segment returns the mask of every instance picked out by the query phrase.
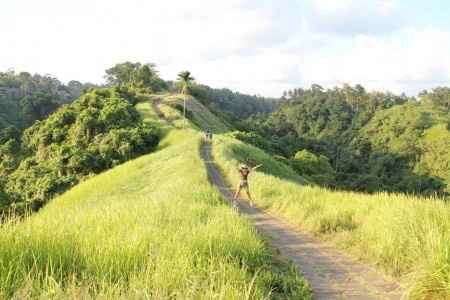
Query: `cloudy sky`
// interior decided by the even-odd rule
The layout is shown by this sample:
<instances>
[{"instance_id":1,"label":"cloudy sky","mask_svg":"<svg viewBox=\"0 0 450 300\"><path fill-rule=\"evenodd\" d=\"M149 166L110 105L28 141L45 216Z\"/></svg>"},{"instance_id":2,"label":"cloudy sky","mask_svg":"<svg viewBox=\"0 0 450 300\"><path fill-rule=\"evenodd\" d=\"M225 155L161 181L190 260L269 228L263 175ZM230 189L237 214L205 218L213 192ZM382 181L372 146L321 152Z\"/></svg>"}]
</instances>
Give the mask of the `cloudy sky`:
<instances>
[{"instance_id":1,"label":"cloudy sky","mask_svg":"<svg viewBox=\"0 0 450 300\"><path fill-rule=\"evenodd\" d=\"M389 90L397 93L405 92L411 96L426 88L450 84L450 2L442 0L177 0L38 0L0 0L0 71L11 69L50 74L64 81L72 79L102 83L105 68L126 60L156 63L164 79L174 79L180 70L189 69L199 82L215 87L226 87L243 92L268 96L280 96L283 90L296 87L307 87L314 83L329 87L345 83L362 84L369 89Z\"/></svg>"}]
</instances>

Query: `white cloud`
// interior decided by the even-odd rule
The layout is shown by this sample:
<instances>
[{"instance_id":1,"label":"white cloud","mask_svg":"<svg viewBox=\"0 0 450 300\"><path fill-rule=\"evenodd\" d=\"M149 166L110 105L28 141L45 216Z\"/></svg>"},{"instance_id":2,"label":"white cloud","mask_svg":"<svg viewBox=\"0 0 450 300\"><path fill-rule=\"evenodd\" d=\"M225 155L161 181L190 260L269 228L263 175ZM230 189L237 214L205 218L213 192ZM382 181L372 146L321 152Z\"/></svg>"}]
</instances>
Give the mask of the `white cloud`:
<instances>
[{"instance_id":1,"label":"white cloud","mask_svg":"<svg viewBox=\"0 0 450 300\"><path fill-rule=\"evenodd\" d=\"M227 87L250 93L277 96L285 89L317 83L325 85L345 83L360 83L369 87L414 93L421 89L444 83L449 80L450 65L448 55L450 48L449 31L434 29L421 29L407 23L402 13L404 9L397 0L245 0L213 1L195 0L185 1L177 0L155 1L131 0L30 1L22 0L3 0L0 4L0 71L13 67L19 70L52 74L66 81L72 79L98 82L102 80L104 70L114 64L125 60L157 63L164 78L173 79L180 70L189 69L199 81L216 87Z\"/></svg>"},{"instance_id":2,"label":"white cloud","mask_svg":"<svg viewBox=\"0 0 450 300\"><path fill-rule=\"evenodd\" d=\"M372 89L391 90L398 93L403 92L415 94L423 89L450 83L450 59L448 55L450 48L450 33L431 29L425 30L406 29L393 36L382 37L376 36L357 36L349 47L338 53L320 53L311 56L306 65L302 68L304 77L309 78L305 84L316 82L328 86L339 85L345 83L360 83Z\"/></svg>"},{"instance_id":3,"label":"white cloud","mask_svg":"<svg viewBox=\"0 0 450 300\"><path fill-rule=\"evenodd\" d=\"M392 31L399 28L404 22L403 12L400 8L397 0L316 0L311 2L312 9L310 14L306 18L314 30L325 32L333 32L341 34L381 34Z\"/></svg>"}]
</instances>

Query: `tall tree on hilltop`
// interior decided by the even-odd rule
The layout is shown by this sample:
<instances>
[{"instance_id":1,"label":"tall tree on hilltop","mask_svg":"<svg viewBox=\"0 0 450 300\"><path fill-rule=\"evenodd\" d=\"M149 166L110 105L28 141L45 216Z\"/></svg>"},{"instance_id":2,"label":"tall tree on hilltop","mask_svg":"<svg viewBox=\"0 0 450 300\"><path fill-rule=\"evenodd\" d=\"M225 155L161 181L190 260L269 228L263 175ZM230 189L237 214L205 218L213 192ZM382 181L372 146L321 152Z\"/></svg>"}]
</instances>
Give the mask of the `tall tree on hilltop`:
<instances>
[{"instance_id":1,"label":"tall tree on hilltop","mask_svg":"<svg viewBox=\"0 0 450 300\"><path fill-rule=\"evenodd\" d=\"M144 64L138 63L125 62L123 63L117 64L111 68L107 69L105 77L108 83L108 84L117 86L122 87L126 87L134 89L138 88L139 89L150 89L153 93L164 89L165 85L164 81L159 77L158 72L155 65L151 63Z\"/></svg>"},{"instance_id":2,"label":"tall tree on hilltop","mask_svg":"<svg viewBox=\"0 0 450 300\"><path fill-rule=\"evenodd\" d=\"M184 96L183 115L186 124L186 99L189 89L189 87L195 79L192 77L190 72L186 70L187 71L183 71L178 74L178 79L181 84L181 92Z\"/></svg>"}]
</instances>

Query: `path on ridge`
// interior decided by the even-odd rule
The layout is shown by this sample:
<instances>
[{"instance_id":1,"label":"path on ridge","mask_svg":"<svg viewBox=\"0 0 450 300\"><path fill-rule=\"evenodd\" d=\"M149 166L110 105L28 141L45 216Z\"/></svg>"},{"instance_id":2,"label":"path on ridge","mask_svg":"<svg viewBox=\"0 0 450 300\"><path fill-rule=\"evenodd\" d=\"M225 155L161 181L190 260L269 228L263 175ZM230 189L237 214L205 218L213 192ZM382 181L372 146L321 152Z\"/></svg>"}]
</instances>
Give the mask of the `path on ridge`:
<instances>
[{"instance_id":1,"label":"path on ridge","mask_svg":"<svg viewBox=\"0 0 450 300\"><path fill-rule=\"evenodd\" d=\"M152 100L150 101L153 109L156 114L158 117L159 118L164 121L170 125L172 124L171 120L168 119L161 110L160 107L161 99L157 98L159 99Z\"/></svg>"},{"instance_id":2,"label":"path on ridge","mask_svg":"<svg viewBox=\"0 0 450 300\"><path fill-rule=\"evenodd\" d=\"M387 279L371 267L357 262L332 247L318 241L308 234L300 231L257 208L249 206L246 201L239 199L238 208L241 213L252 221L258 232L268 238L274 248L278 249L281 255L289 259L297 266L312 288L315 299L323 300L334 299L402 299L403 290L399 285ZM200 154L206 166L209 180L221 193L228 201L232 201L233 194L214 161L211 152L211 144L204 142L201 148Z\"/></svg>"}]
</instances>

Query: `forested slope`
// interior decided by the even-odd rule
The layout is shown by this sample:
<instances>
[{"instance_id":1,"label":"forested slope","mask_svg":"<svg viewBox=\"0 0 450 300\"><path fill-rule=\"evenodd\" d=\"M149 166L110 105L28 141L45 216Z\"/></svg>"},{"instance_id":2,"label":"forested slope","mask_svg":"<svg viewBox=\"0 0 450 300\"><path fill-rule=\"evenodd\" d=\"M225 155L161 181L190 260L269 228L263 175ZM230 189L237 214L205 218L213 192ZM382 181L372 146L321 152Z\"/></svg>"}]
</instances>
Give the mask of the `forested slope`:
<instances>
[{"instance_id":1,"label":"forested slope","mask_svg":"<svg viewBox=\"0 0 450 300\"><path fill-rule=\"evenodd\" d=\"M11 72L0 73L0 132L7 126L13 126L21 130L31 125L37 120L41 120L47 116L62 104L69 103L80 96L83 90L94 86L91 84L84 84L77 81L70 81L66 86L55 78L48 76L44 76L37 74L32 75L26 72L17 73L10 71Z\"/></svg>"},{"instance_id":2,"label":"forested slope","mask_svg":"<svg viewBox=\"0 0 450 300\"><path fill-rule=\"evenodd\" d=\"M56 195L66 190L84 178L91 176L151 150L157 145L159 137L156 129L143 123L134 106L137 101L135 93L119 88L104 88L91 90L72 103L60 108L45 120L39 121L24 131L20 144L16 139L5 140L0 149L0 173L2 178L0 182L0 206L21 210L26 206L30 205L35 209L40 207Z\"/></svg>"},{"instance_id":3,"label":"forested slope","mask_svg":"<svg viewBox=\"0 0 450 300\"><path fill-rule=\"evenodd\" d=\"M386 93L366 92L362 86L337 88L325 90L317 85L307 90L300 89L289 99L285 99L277 110L267 116L249 118L246 123L246 130L260 135L271 142L276 153L290 159L296 159L301 164L299 170L312 178L326 173L326 178L319 176L315 182L323 185L358 191L390 191L420 194L444 194L449 192L448 170L450 165L450 114L449 110L450 88L439 88L421 94L420 100Z\"/></svg>"}]
</instances>

